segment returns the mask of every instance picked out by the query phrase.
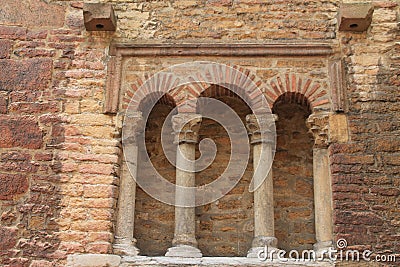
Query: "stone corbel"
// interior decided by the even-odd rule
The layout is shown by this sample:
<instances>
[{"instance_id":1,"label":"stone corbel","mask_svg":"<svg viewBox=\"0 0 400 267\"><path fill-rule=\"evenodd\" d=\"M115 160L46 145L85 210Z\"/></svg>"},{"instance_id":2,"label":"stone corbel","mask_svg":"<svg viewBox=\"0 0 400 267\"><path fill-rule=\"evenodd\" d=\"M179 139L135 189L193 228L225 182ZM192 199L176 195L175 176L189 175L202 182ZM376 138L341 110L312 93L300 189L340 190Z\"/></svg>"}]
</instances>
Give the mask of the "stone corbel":
<instances>
[{"instance_id":1,"label":"stone corbel","mask_svg":"<svg viewBox=\"0 0 400 267\"><path fill-rule=\"evenodd\" d=\"M340 7L338 15L338 19L339 31L346 31L361 32L366 31L369 27L372 21L372 17L374 10L373 4L360 2L358 3L343 3Z\"/></svg>"},{"instance_id":2,"label":"stone corbel","mask_svg":"<svg viewBox=\"0 0 400 267\"><path fill-rule=\"evenodd\" d=\"M85 27L87 31L115 31L117 22L115 17L114 10L111 4L103 3L84 3L83 10L84 21Z\"/></svg>"}]
</instances>

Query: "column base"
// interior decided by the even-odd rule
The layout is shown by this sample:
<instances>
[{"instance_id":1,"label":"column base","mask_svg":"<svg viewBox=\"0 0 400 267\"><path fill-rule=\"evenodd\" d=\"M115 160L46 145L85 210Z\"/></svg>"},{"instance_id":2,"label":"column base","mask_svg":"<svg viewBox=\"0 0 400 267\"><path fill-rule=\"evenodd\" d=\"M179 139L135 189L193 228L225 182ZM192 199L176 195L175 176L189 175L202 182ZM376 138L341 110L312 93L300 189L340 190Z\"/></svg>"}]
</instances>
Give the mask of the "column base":
<instances>
[{"instance_id":1,"label":"column base","mask_svg":"<svg viewBox=\"0 0 400 267\"><path fill-rule=\"evenodd\" d=\"M275 247L263 246L265 247L254 247L249 250L247 254L247 258L257 258L261 260L276 259L280 249L279 249Z\"/></svg>"},{"instance_id":2,"label":"column base","mask_svg":"<svg viewBox=\"0 0 400 267\"><path fill-rule=\"evenodd\" d=\"M272 254L273 258L275 258L280 250L280 249L277 248L278 239L274 237L260 236L258 236L253 239L252 244L252 248L248 251L247 256L247 258L259 258L260 256L263 258L267 257L268 259ZM265 255L265 252L267 252L267 255Z\"/></svg>"},{"instance_id":3,"label":"column base","mask_svg":"<svg viewBox=\"0 0 400 267\"><path fill-rule=\"evenodd\" d=\"M115 237L115 242L113 246L113 250L115 254L123 256L135 256L139 255L139 249L135 246L136 242L136 240L130 240L126 238L121 238Z\"/></svg>"},{"instance_id":4,"label":"column base","mask_svg":"<svg viewBox=\"0 0 400 267\"><path fill-rule=\"evenodd\" d=\"M332 251L333 249L333 242L331 241L321 241L323 242L318 242L313 245L313 250L314 250L317 257L320 258L324 256L323 254L325 254L326 258L327 256L328 251Z\"/></svg>"},{"instance_id":5,"label":"column base","mask_svg":"<svg viewBox=\"0 0 400 267\"><path fill-rule=\"evenodd\" d=\"M186 245L178 245L168 249L165 255L165 256L170 257L176 257L193 258L197 258L202 257L202 255L201 251L197 248L192 246Z\"/></svg>"}]
</instances>

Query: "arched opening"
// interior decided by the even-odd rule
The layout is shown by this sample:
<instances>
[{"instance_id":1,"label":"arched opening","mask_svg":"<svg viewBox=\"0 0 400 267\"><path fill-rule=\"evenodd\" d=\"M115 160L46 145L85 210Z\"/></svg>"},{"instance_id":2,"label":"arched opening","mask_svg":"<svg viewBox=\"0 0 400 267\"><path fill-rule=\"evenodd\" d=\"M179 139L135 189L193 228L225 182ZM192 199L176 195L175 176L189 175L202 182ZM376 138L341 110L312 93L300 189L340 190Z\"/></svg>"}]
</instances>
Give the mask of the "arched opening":
<instances>
[{"instance_id":1,"label":"arched opening","mask_svg":"<svg viewBox=\"0 0 400 267\"><path fill-rule=\"evenodd\" d=\"M196 208L196 234L198 245L204 256L245 256L251 245L253 237L254 218L253 209L253 194L248 190L252 175L253 170L252 163L252 152L250 156L246 171L236 186L226 195L217 201ZM223 173L229 162L232 143L227 133L222 125L211 119L203 118L199 132L199 140L206 138L212 139L215 143L217 147L217 153L213 163L204 170L196 173L196 187L209 183L217 178ZM231 107L240 118L245 126L245 117L252 112L244 101L233 92L222 87L213 85L203 92L201 97L208 97L221 101ZM207 101L198 101L198 113L201 113L201 109L212 108L207 106ZM197 146L196 151L196 157L201 156Z\"/></svg>"},{"instance_id":2,"label":"arched opening","mask_svg":"<svg viewBox=\"0 0 400 267\"><path fill-rule=\"evenodd\" d=\"M140 250L140 255L153 256L159 256L164 255L166 250L170 247L174 234L175 217L174 206L163 203L150 196L137 185L136 192L134 235L137 240L137 246ZM169 96L165 95L156 102L153 108L148 110L149 116L146 122L145 135L145 148L139 148L138 162L140 163L147 159L144 153L147 153L151 163L160 175L169 181L175 184L175 168L168 160L161 145L161 130L163 126L167 127L166 132L172 132L172 124L170 119L167 119L168 114L174 109L174 101ZM149 175L150 171L146 171L146 168L142 167L138 169L138 177L141 179L146 179L145 175ZM154 104L154 97L146 103L141 103L141 107L149 107ZM174 149L172 142L166 142L172 147L164 147L164 149Z\"/></svg>"},{"instance_id":3,"label":"arched opening","mask_svg":"<svg viewBox=\"0 0 400 267\"><path fill-rule=\"evenodd\" d=\"M278 114L278 121L276 122L277 140L276 152L273 164L274 198L275 234L279 242L278 247L287 251L294 249L300 251L307 249L312 249L315 242L314 198L313 187L313 139L308 132L306 125L306 120L310 114L310 106L307 100L303 95L296 93L285 93L277 99L273 107L273 113Z\"/></svg>"}]
</instances>

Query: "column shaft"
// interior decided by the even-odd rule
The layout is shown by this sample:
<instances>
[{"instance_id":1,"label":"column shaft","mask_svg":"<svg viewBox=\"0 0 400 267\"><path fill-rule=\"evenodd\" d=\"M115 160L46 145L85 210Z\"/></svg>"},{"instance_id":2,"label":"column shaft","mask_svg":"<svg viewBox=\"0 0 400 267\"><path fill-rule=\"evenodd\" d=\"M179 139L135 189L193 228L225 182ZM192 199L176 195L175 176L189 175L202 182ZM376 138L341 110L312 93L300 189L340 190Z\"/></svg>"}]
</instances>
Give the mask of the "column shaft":
<instances>
[{"instance_id":1,"label":"column shaft","mask_svg":"<svg viewBox=\"0 0 400 267\"><path fill-rule=\"evenodd\" d=\"M137 135L141 132L143 127L141 114L135 114L135 116L125 118L123 147L127 161L123 163L121 169L117 215L116 229L114 245L113 244L114 253L124 255L135 256L139 254L139 250L135 247L136 241L134 237L134 227L135 205L136 182L134 178L138 177L137 176L138 150Z\"/></svg>"},{"instance_id":2,"label":"column shaft","mask_svg":"<svg viewBox=\"0 0 400 267\"><path fill-rule=\"evenodd\" d=\"M253 165L254 171L253 175L254 197L254 238L252 242L252 247L248 252L247 257L252 258L258 257L259 251L264 251L266 246L270 251L274 250L278 253L277 244L274 231L274 213L273 190L273 180L272 169L273 151L275 143L275 131L274 124L277 119L276 115L255 115L251 114L246 117L247 125L253 146Z\"/></svg>"},{"instance_id":3,"label":"column shaft","mask_svg":"<svg viewBox=\"0 0 400 267\"><path fill-rule=\"evenodd\" d=\"M269 158L260 158L261 150L266 150L266 155L272 155L272 150L269 144L263 143L258 143L253 146L253 150L254 164L256 171L253 178L256 181L261 181L259 180L266 178L261 185L254 193L254 218L255 222L254 233L255 237L260 236L267 236L274 237L274 215L273 192L273 188L272 169L268 170L268 166ZM265 174L267 177L265 178Z\"/></svg>"},{"instance_id":4,"label":"column shaft","mask_svg":"<svg viewBox=\"0 0 400 267\"><path fill-rule=\"evenodd\" d=\"M317 251L322 248L326 248L332 245L332 194L329 171L329 159L328 150L325 148L314 148L313 153L313 162L314 182L315 214L316 235L317 243L315 246Z\"/></svg>"},{"instance_id":5,"label":"column shaft","mask_svg":"<svg viewBox=\"0 0 400 267\"><path fill-rule=\"evenodd\" d=\"M201 118L198 114L188 113L181 113L172 117L172 124L175 134L175 143L178 144L176 163L176 181L175 204L175 227L174 238L172 242L173 246L167 250L166 256L177 257L202 257L202 253L197 247L197 242L195 236L195 168L194 162L195 158L195 145L198 140L198 131L200 127Z\"/></svg>"},{"instance_id":6,"label":"column shaft","mask_svg":"<svg viewBox=\"0 0 400 267\"><path fill-rule=\"evenodd\" d=\"M195 238L195 210L192 196L188 196L184 190L180 190L177 186L176 193L175 221L175 229L173 245L188 245L197 247L197 242ZM184 159L195 160L195 145L190 143L182 143L178 145L181 153L177 153L176 185L186 187L195 187L195 172L184 171L190 169L194 170L194 166L190 166L190 162ZM181 207L181 204L184 204L193 207Z\"/></svg>"},{"instance_id":7,"label":"column shaft","mask_svg":"<svg viewBox=\"0 0 400 267\"><path fill-rule=\"evenodd\" d=\"M330 174L328 148L330 143L329 134L329 119L330 113L322 112L317 114L311 114L307 121L307 124L314 137L313 162L314 190L315 222L316 238L317 242L314 246L314 249L319 257L329 249L333 245L332 202L332 194Z\"/></svg>"}]
</instances>

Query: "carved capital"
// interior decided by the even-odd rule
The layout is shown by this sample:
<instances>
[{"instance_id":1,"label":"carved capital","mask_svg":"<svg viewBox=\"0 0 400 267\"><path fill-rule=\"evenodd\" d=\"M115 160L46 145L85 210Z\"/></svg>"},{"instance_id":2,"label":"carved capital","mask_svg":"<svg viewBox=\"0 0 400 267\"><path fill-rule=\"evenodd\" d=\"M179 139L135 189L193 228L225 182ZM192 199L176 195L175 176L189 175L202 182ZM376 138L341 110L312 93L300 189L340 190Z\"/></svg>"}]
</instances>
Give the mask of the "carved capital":
<instances>
[{"instance_id":1,"label":"carved capital","mask_svg":"<svg viewBox=\"0 0 400 267\"><path fill-rule=\"evenodd\" d=\"M123 129L123 140L124 144L137 144L138 138L138 136L144 132L145 126L143 118L141 112L136 112L132 114L127 114L124 120Z\"/></svg>"},{"instance_id":2,"label":"carved capital","mask_svg":"<svg viewBox=\"0 0 400 267\"><path fill-rule=\"evenodd\" d=\"M330 143L329 134L329 113L323 112L325 113L311 114L307 120L306 124L313 136L315 141L314 146L316 148L326 148L328 147Z\"/></svg>"},{"instance_id":3,"label":"carved capital","mask_svg":"<svg viewBox=\"0 0 400 267\"><path fill-rule=\"evenodd\" d=\"M178 144L181 143L198 143L198 133L202 119L201 115L193 113L180 113L173 116L172 119L172 126L175 136L174 143Z\"/></svg>"},{"instance_id":4,"label":"carved capital","mask_svg":"<svg viewBox=\"0 0 400 267\"><path fill-rule=\"evenodd\" d=\"M248 130L251 144L259 143L263 142L265 143L270 142L274 142L275 130L275 123L278 119L278 116L274 114L264 114L260 115L250 114L246 116L246 126Z\"/></svg>"}]
</instances>

